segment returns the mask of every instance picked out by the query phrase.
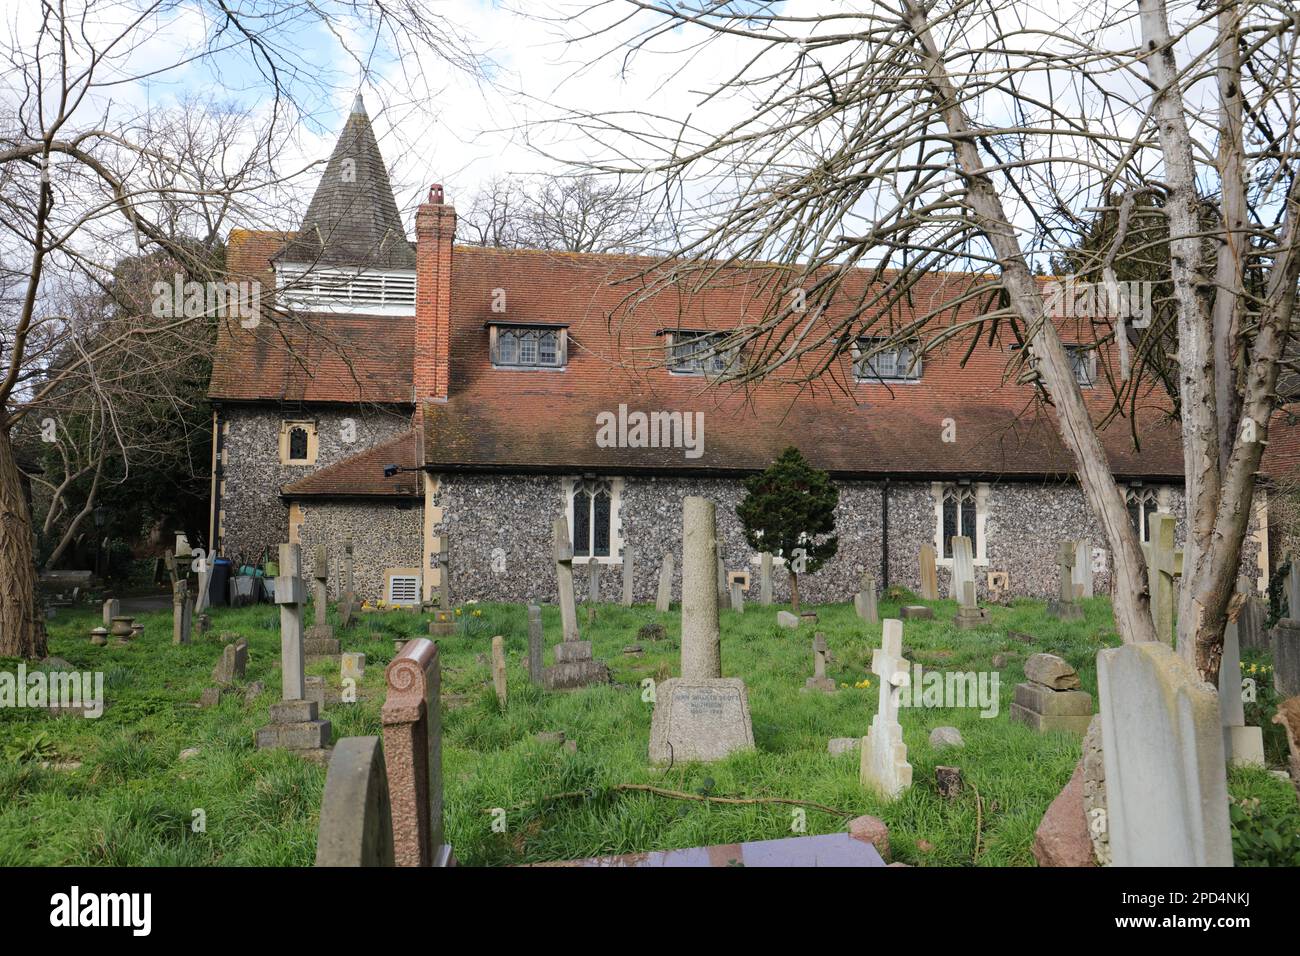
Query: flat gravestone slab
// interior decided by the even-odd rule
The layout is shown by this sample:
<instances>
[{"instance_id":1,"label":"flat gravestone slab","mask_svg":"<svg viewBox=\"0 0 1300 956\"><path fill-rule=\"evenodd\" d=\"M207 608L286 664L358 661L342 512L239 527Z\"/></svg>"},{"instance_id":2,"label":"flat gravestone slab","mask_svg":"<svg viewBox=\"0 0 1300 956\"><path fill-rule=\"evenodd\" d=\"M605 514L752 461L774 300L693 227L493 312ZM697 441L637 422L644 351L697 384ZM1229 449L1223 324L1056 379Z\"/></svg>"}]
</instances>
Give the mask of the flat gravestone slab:
<instances>
[{"instance_id":1,"label":"flat gravestone slab","mask_svg":"<svg viewBox=\"0 0 1300 956\"><path fill-rule=\"evenodd\" d=\"M900 619L930 620L934 618L934 612L930 607L922 605L905 605L900 608Z\"/></svg>"},{"instance_id":2,"label":"flat gravestone slab","mask_svg":"<svg viewBox=\"0 0 1300 956\"><path fill-rule=\"evenodd\" d=\"M846 833L836 833L811 836L788 837L780 839L593 858L538 865L573 867L748 867L882 867L887 866L872 844Z\"/></svg>"},{"instance_id":3,"label":"flat gravestone slab","mask_svg":"<svg viewBox=\"0 0 1300 956\"><path fill-rule=\"evenodd\" d=\"M699 680L673 678L658 684L650 737L650 762L658 765L696 761L705 762L719 760L738 750L751 749L755 746L745 684L740 678L719 678Z\"/></svg>"}]
</instances>

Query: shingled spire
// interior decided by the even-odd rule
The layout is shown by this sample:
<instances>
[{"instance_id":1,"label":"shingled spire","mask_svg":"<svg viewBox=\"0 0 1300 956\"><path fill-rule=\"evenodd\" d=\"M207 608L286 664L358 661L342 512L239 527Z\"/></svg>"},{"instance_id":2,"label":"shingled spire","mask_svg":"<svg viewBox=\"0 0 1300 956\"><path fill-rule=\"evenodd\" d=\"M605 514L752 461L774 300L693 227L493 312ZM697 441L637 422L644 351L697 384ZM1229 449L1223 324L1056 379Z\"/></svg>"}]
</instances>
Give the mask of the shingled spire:
<instances>
[{"instance_id":1,"label":"shingled spire","mask_svg":"<svg viewBox=\"0 0 1300 956\"><path fill-rule=\"evenodd\" d=\"M295 238L287 243L274 257L277 261L337 268L358 268L415 270L414 248L406 237L382 156L361 96L358 92L348 118Z\"/></svg>"}]
</instances>

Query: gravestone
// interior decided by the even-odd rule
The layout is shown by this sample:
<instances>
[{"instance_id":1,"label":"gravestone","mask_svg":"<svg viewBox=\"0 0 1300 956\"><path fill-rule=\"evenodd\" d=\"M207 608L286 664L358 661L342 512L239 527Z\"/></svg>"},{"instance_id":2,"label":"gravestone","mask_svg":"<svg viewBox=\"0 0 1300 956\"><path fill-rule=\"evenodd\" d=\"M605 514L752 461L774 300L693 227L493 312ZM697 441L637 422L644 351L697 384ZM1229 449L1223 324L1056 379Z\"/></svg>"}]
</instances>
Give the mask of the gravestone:
<instances>
[{"instance_id":1,"label":"gravestone","mask_svg":"<svg viewBox=\"0 0 1300 956\"><path fill-rule=\"evenodd\" d=\"M302 620L306 596L301 574L301 550L298 544L280 544L279 549L279 575L276 580L275 599L280 608L281 636L282 702L270 706L271 724L256 731L256 744L259 749L278 748L308 752L321 759L331 739L330 721L320 720L318 702L306 700L305 661Z\"/></svg>"},{"instance_id":2,"label":"gravestone","mask_svg":"<svg viewBox=\"0 0 1300 956\"><path fill-rule=\"evenodd\" d=\"M192 622L193 600L189 592L188 580L182 579L173 582L173 644L190 644Z\"/></svg>"},{"instance_id":3,"label":"gravestone","mask_svg":"<svg viewBox=\"0 0 1300 956\"><path fill-rule=\"evenodd\" d=\"M366 659L366 653L349 652L341 654L340 673L341 679L349 679L360 680L364 678Z\"/></svg>"},{"instance_id":4,"label":"gravestone","mask_svg":"<svg viewBox=\"0 0 1300 956\"><path fill-rule=\"evenodd\" d=\"M717 584L718 606L720 609L729 601L729 590L726 579L726 573L724 561L721 553L722 545L720 541L715 542L717 557Z\"/></svg>"},{"instance_id":5,"label":"gravestone","mask_svg":"<svg viewBox=\"0 0 1300 956\"><path fill-rule=\"evenodd\" d=\"M920 547L920 595L923 600L935 601L939 599L936 551L932 545L926 544Z\"/></svg>"},{"instance_id":6,"label":"gravestone","mask_svg":"<svg viewBox=\"0 0 1300 956\"><path fill-rule=\"evenodd\" d=\"M1060 584L1057 598L1048 604L1047 612L1050 616L1063 620L1076 620L1084 617L1082 609L1075 600L1074 574L1073 569L1075 558L1075 544L1071 542L1062 542L1058 549L1058 561L1060 577Z\"/></svg>"},{"instance_id":7,"label":"gravestone","mask_svg":"<svg viewBox=\"0 0 1300 956\"><path fill-rule=\"evenodd\" d=\"M835 681L826 675L826 668L828 648L824 634L820 632L815 632L813 642L814 676L806 680L804 690L817 690L828 693L836 693Z\"/></svg>"},{"instance_id":8,"label":"gravestone","mask_svg":"<svg viewBox=\"0 0 1300 956\"><path fill-rule=\"evenodd\" d=\"M1093 713L1091 696L1080 689L1081 683L1076 670L1065 660L1055 655L1040 653L1029 656L1025 663L1024 669L1027 681L1016 686L1009 717L1011 721L1023 724L1040 733L1063 731L1081 734L1086 732Z\"/></svg>"},{"instance_id":9,"label":"gravestone","mask_svg":"<svg viewBox=\"0 0 1300 956\"><path fill-rule=\"evenodd\" d=\"M1216 694L1166 643L1144 641L1098 652L1097 661L1109 845L1114 866L1233 866L1220 710Z\"/></svg>"},{"instance_id":10,"label":"gravestone","mask_svg":"<svg viewBox=\"0 0 1300 956\"><path fill-rule=\"evenodd\" d=\"M912 767L907 761L907 748L903 741L901 725L898 720L898 704L901 687L909 683L908 663L902 656L902 621L887 618L883 623L881 647L872 651L872 672L879 677L878 709L867 735L861 741L860 784L887 799L895 799L912 785Z\"/></svg>"},{"instance_id":11,"label":"gravestone","mask_svg":"<svg viewBox=\"0 0 1300 956\"><path fill-rule=\"evenodd\" d=\"M1248 577L1242 574L1238 581L1238 590L1245 597L1238 617L1239 648L1243 650L1258 652L1270 650L1270 637L1264 626L1267 614L1267 608L1256 592Z\"/></svg>"},{"instance_id":12,"label":"gravestone","mask_svg":"<svg viewBox=\"0 0 1300 956\"><path fill-rule=\"evenodd\" d=\"M1075 542L1075 553L1072 578L1073 592L1075 599L1093 597L1094 585L1092 566L1092 548L1090 539L1082 539Z\"/></svg>"},{"instance_id":13,"label":"gravestone","mask_svg":"<svg viewBox=\"0 0 1300 956\"><path fill-rule=\"evenodd\" d=\"M311 663L317 660L336 657L340 652L340 644L334 635L334 629L327 621L328 599L328 553L325 545L319 544L314 547L313 600L314 624L305 634L304 647L307 663Z\"/></svg>"},{"instance_id":14,"label":"gravestone","mask_svg":"<svg viewBox=\"0 0 1300 956\"><path fill-rule=\"evenodd\" d=\"M965 536L953 536L952 541L953 560L949 598L960 601L964 593L964 584L968 581L974 583L974 569L972 545L970 539Z\"/></svg>"},{"instance_id":15,"label":"gravestone","mask_svg":"<svg viewBox=\"0 0 1300 956\"><path fill-rule=\"evenodd\" d=\"M983 626L988 623L988 610L977 605L974 581L964 581L962 598L959 604L958 612L953 621L960 630L967 630Z\"/></svg>"},{"instance_id":16,"label":"gravestone","mask_svg":"<svg viewBox=\"0 0 1300 956\"><path fill-rule=\"evenodd\" d=\"M588 625L593 624L595 620L596 605L600 599L601 564L593 556L587 563L588 581L587 593L588 601Z\"/></svg>"},{"instance_id":17,"label":"gravestone","mask_svg":"<svg viewBox=\"0 0 1300 956\"><path fill-rule=\"evenodd\" d=\"M1174 642L1174 589L1173 580L1177 569L1175 555L1174 542L1176 519L1172 514L1151 513L1148 518L1150 544L1143 545L1148 571L1148 585L1152 613L1158 640L1172 647Z\"/></svg>"},{"instance_id":18,"label":"gravestone","mask_svg":"<svg viewBox=\"0 0 1300 956\"><path fill-rule=\"evenodd\" d=\"M211 566L206 556L198 558L198 569L197 587L194 611L196 616L204 615L210 603Z\"/></svg>"},{"instance_id":19,"label":"gravestone","mask_svg":"<svg viewBox=\"0 0 1300 956\"><path fill-rule=\"evenodd\" d=\"M440 709L440 670L437 644L427 639L419 638L409 641L386 668L387 695L381 713L385 767L392 808L394 859L397 866L454 866L451 847L444 842Z\"/></svg>"},{"instance_id":20,"label":"gravestone","mask_svg":"<svg viewBox=\"0 0 1300 956\"><path fill-rule=\"evenodd\" d=\"M1226 625L1219 674L1218 690L1226 760L1233 765L1265 766L1262 731L1260 727L1245 725L1238 622L1230 620Z\"/></svg>"},{"instance_id":21,"label":"gravestone","mask_svg":"<svg viewBox=\"0 0 1300 956\"><path fill-rule=\"evenodd\" d=\"M671 603L672 585L674 570L674 559L671 552L666 552L663 556L659 575L656 604L656 612L665 613L670 610Z\"/></svg>"},{"instance_id":22,"label":"gravestone","mask_svg":"<svg viewBox=\"0 0 1300 956\"><path fill-rule=\"evenodd\" d=\"M1274 688L1278 699L1282 700L1300 695L1300 620L1287 618L1278 622L1272 633L1272 648L1274 683Z\"/></svg>"},{"instance_id":23,"label":"gravestone","mask_svg":"<svg viewBox=\"0 0 1300 956\"><path fill-rule=\"evenodd\" d=\"M746 688L742 679L721 677L720 637L716 580L717 556L715 503L700 497L687 497L683 503L683 567L681 651L681 678L670 678L656 687L649 751L651 764L703 762L721 759L735 751L755 747Z\"/></svg>"},{"instance_id":24,"label":"gravestone","mask_svg":"<svg viewBox=\"0 0 1300 956\"><path fill-rule=\"evenodd\" d=\"M500 708L504 711L507 706L507 687L506 662L504 646L504 638L500 636L494 636L491 642L493 683Z\"/></svg>"},{"instance_id":25,"label":"gravestone","mask_svg":"<svg viewBox=\"0 0 1300 956\"><path fill-rule=\"evenodd\" d=\"M212 679L215 684L222 685L229 685L238 680L243 680L245 675L248 653L247 639L241 637L235 643L224 646L221 657L216 664L212 673Z\"/></svg>"},{"instance_id":26,"label":"gravestone","mask_svg":"<svg viewBox=\"0 0 1300 956\"><path fill-rule=\"evenodd\" d=\"M355 608L354 551L354 547L352 538L346 538L344 545L344 566L343 599L339 606L340 622L341 627L348 628L352 625Z\"/></svg>"},{"instance_id":27,"label":"gravestone","mask_svg":"<svg viewBox=\"0 0 1300 956\"><path fill-rule=\"evenodd\" d=\"M531 603L527 608L528 618L528 630L529 650L528 665L530 681L535 685L540 685L542 681L543 663L543 632L540 606Z\"/></svg>"},{"instance_id":28,"label":"gravestone","mask_svg":"<svg viewBox=\"0 0 1300 956\"><path fill-rule=\"evenodd\" d=\"M1009 573L1004 571L989 571L986 577L986 583L989 593L989 599L991 603L1001 603L1008 594L1009 590Z\"/></svg>"},{"instance_id":29,"label":"gravestone","mask_svg":"<svg viewBox=\"0 0 1300 956\"><path fill-rule=\"evenodd\" d=\"M625 544L623 548L622 587L622 606L631 607L634 602L634 547L630 544Z\"/></svg>"},{"instance_id":30,"label":"gravestone","mask_svg":"<svg viewBox=\"0 0 1300 956\"><path fill-rule=\"evenodd\" d=\"M874 577L869 574L864 574L862 582L862 589L854 597L854 605L856 613L863 622L870 624L878 623L878 615L877 600Z\"/></svg>"},{"instance_id":31,"label":"gravestone","mask_svg":"<svg viewBox=\"0 0 1300 956\"><path fill-rule=\"evenodd\" d=\"M553 545L564 641L576 641L580 639L577 620L573 573L573 550L568 537L567 524L565 517L556 517L553 522Z\"/></svg>"},{"instance_id":32,"label":"gravestone","mask_svg":"<svg viewBox=\"0 0 1300 956\"><path fill-rule=\"evenodd\" d=\"M316 859L316 866L335 867L391 866L395 864L391 808L382 744L377 736L343 738L334 748L327 772L319 819Z\"/></svg>"},{"instance_id":33,"label":"gravestone","mask_svg":"<svg viewBox=\"0 0 1300 956\"><path fill-rule=\"evenodd\" d=\"M449 545L446 534L438 538L438 549L436 553L436 558L439 574L439 608L445 612L450 613L452 606L450 583L449 556ZM572 580L570 572L570 591L572 594Z\"/></svg>"},{"instance_id":34,"label":"gravestone","mask_svg":"<svg viewBox=\"0 0 1300 956\"><path fill-rule=\"evenodd\" d=\"M789 629L797 629L801 621L800 617L788 611L782 610L777 613L777 626Z\"/></svg>"},{"instance_id":35,"label":"gravestone","mask_svg":"<svg viewBox=\"0 0 1300 956\"><path fill-rule=\"evenodd\" d=\"M772 580L773 558L771 552L763 552L760 556L760 605L765 606L770 606L772 602Z\"/></svg>"},{"instance_id":36,"label":"gravestone","mask_svg":"<svg viewBox=\"0 0 1300 956\"><path fill-rule=\"evenodd\" d=\"M905 605L900 608L900 617L904 620L910 619L923 620L930 620L934 619L934 614L933 609L925 605Z\"/></svg>"},{"instance_id":37,"label":"gravestone","mask_svg":"<svg viewBox=\"0 0 1300 956\"><path fill-rule=\"evenodd\" d=\"M542 671L543 686L549 690L568 690L609 681L609 670L604 662L593 659L591 641L580 641L576 616L576 601L573 588L572 560L573 554L564 517L558 517L553 521L554 553L564 634L562 642L554 647L554 665Z\"/></svg>"},{"instance_id":38,"label":"gravestone","mask_svg":"<svg viewBox=\"0 0 1300 956\"><path fill-rule=\"evenodd\" d=\"M730 583L730 601L731 609L738 613L743 613L744 609L744 599L741 581L737 580Z\"/></svg>"},{"instance_id":39,"label":"gravestone","mask_svg":"<svg viewBox=\"0 0 1300 956\"><path fill-rule=\"evenodd\" d=\"M1285 618L1292 620L1300 620L1300 555L1290 554L1288 558L1289 569L1285 584L1285 591L1288 609Z\"/></svg>"},{"instance_id":40,"label":"gravestone","mask_svg":"<svg viewBox=\"0 0 1300 956\"><path fill-rule=\"evenodd\" d=\"M104 601L103 608L103 627L111 629L113 618L120 616L120 601L116 598L110 598Z\"/></svg>"}]
</instances>

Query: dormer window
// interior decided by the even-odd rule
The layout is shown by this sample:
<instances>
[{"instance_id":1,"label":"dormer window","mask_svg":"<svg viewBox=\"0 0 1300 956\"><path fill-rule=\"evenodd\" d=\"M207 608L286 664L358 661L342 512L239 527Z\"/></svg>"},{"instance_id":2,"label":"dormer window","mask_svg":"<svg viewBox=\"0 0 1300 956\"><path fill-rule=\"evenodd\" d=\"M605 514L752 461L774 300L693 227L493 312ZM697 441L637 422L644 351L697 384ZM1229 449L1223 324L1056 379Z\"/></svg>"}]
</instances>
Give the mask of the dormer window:
<instances>
[{"instance_id":1,"label":"dormer window","mask_svg":"<svg viewBox=\"0 0 1300 956\"><path fill-rule=\"evenodd\" d=\"M489 347L492 364L498 368L521 369L564 369L567 364L567 327L559 325L535 325L512 323L489 323Z\"/></svg>"},{"instance_id":2,"label":"dormer window","mask_svg":"<svg viewBox=\"0 0 1300 956\"><path fill-rule=\"evenodd\" d=\"M724 332L680 330L661 331L666 338L668 355L667 362L669 371L676 374L707 375L723 375L737 370L740 360L740 349L734 346L726 348L725 343L731 333Z\"/></svg>"},{"instance_id":3,"label":"dormer window","mask_svg":"<svg viewBox=\"0 0 1300 956\"><path fill-rule=\"evenodd\" d=\"M915 341L892 342L886 337L860 337L853 352L855 381L862 382L920 380L922 365L919 353L919 343Z\"/></svg>"}]
</instances>

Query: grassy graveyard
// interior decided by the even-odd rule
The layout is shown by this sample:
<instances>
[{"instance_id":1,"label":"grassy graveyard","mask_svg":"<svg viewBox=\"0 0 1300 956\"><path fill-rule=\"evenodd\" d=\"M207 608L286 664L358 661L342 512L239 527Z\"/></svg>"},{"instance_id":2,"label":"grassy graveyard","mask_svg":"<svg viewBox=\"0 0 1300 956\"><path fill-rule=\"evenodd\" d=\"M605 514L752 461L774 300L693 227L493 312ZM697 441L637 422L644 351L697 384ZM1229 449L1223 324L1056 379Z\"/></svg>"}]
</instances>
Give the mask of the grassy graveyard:
<instances>
[{"instance_id":1,"label":"grassy graveyard","mask_svg":"<svg viewBox=\"0 0 1300 956\"><path fill-rule=\"evenodd\" d=\"M812 629L780 630L773 609L722 610L723 675L745 678L758 750L709 765L652 769L646 763L652 705L642 701L641 680L678 674L680 613L601 605L594 626L580 607L583 636L613 669L614 686L547 694L528 683L526 609L519 605L473 605L460 609L457 635L442 639L443 743L447 835L462 865L505 865L790 836L802 809L808 834L834 832L851 816L874 814L889 824L893 858L916 866L1031 865L1033 832L1080 757L1080 740L1067 734L1040 735L1008 720L1009 704L1028 654L1050 651L1073 663L1095 701L1095 651L1119 643L1105 598L1084 600L1085 619L1065 623L1048 618L1040 601L991 608L989 627L963 632L952 626L955 602L934 602L936 620L904 622L905 656L929 669L988 672L1001 654L998 716L981 719L978 709L904 709L899 713L916 782L900 800L887 804L859 787L857 754L828 756L828 739L863 735L876 709L878 686L869 664L881 627L862 624L848 604L815 607L835 660L827 670L841 688L835 695L800 691L812 671ZM271 606L214 611L208 638L173 647L170 611L145 616L143 636L127 646L93 647L85 638L99 612L63 613L51 622L51 653L80 669L104 671L107 708L97 721L13 708L0 709L0 865L311 865L325 769L286 752L254 750L254 734L279 696L278 612ZM428 617L392 610L365 614L351 631L339 631L344 649L367 653L359 702L327 707L335 737L379 734L384 667L394 654L394 638L424 635ZM195 706L221 651L222 630L247 637L251 649L246 682L264 681L266 690L250 702L237 692L209 711ZM1283 832L1300 829L1300 816L1292 786L1262 770L1233 770L1228 781L1234 798L1259 798L1263 813ZM1272 684L1263 678L1259 705L1247 705L1247 721L1263 723L1269 766L1282 766L1286 744L1281 727L1271 724ZM490 681L490 639L503 634L508 652L509 706L501 712ZM934 767L959 765L967 785L952 801L935 792ZM959 728L966 747L937 754L927 742L930 729L946 725ZM547 665L560 634L558 609L544 608ZM325 662L308 668L339 687L338 666ZM637 637L641 626L658 621L666 631L661 641ZM690 799L622 788L618 785L646 785L689 795ZM576 751L536 735L556 732L576 743ZM881 617L896 616L900 601L884 597ZM504 832L494 832L492 808L504 808ZM722 803L707 797L801 801ZM1244 672L1267 662L1247 655ZM630 643L643 646L639 657L622 653Z\"/></svg>"}]
</instances>

